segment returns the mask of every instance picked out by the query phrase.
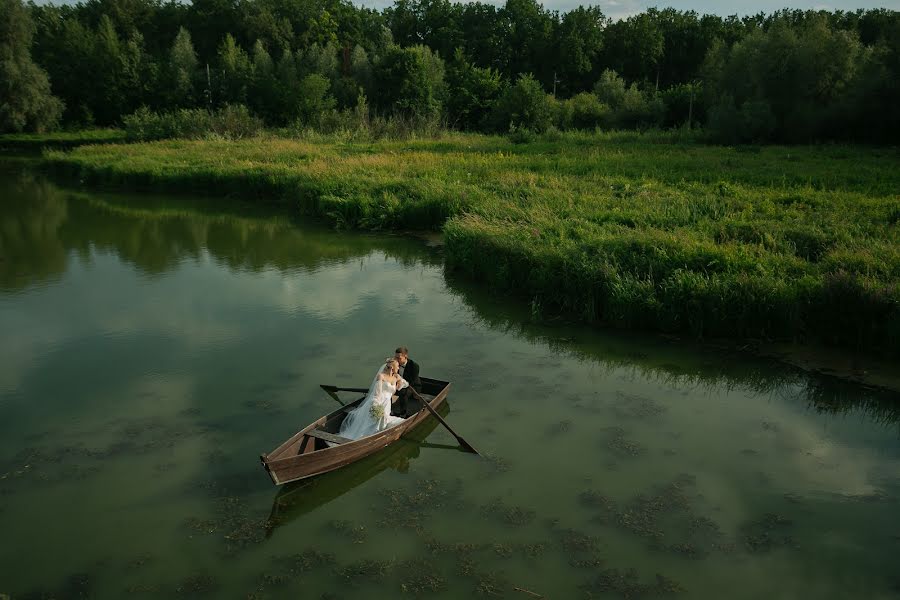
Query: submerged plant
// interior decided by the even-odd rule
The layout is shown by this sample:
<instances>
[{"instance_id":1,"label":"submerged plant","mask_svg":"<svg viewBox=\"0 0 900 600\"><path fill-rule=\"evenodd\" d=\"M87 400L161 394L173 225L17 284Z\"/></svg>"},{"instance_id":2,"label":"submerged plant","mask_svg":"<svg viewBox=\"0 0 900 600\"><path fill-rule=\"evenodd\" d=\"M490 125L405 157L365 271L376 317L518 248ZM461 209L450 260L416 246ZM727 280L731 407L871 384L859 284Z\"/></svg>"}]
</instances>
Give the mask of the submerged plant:
<instances>
[{"instance_id":1,"label":"submerged plant","mask_svg":"<svg viewBox=\"0 0 900 600\"><path fill-rule=\"evenodd\" d=\"M482 514L496 518L507 524L517 526L525 525L533 521L536 515L534 511L523 507L506 505L500 498L496 498L481 507Z\"/></svg>"},{"instance_id":2,"label":"submerged plant","mask_svg":"<svg viewBox=\"0 0 900 600\"><path fill-rule=\"evenodd\" d=\"M364 542L367 537L365 526L361 525L353 525L350 521L342 520L331 520L328 524L329 528L336 532L340 533L351 538L354 543L359 544Z\"/></svg>"},{"instance_id":3,"label":"submerged plant","mask_svg":"<svg viewBox=\"0 0 900 600\"><path fill-rule=\"evenodd\" d=\"M352 585L354 585L364 582L370 582L374 583L381 582L388 574L394 565L392 561L386 561L370 559L366 559L352 563L342 568L338 569L337 574L340 578Z\"/></svg>"},{"instance_id":4,"label":"submerged plant","mask_svg":"<svg viewBox=\"0 0 900 600\"><path fill-rule=\"evenodd\" d=\"M752 553L767 553L777 548L793 548L797 545L789 534L792 522L783 516L772 513L767 513L761 519L745 523L741 528L743 542L747 550Z\"/></svg>"},{"instance_id":5,"label":"submerged plant","mask_svg":"<svg viewBox=\"0 0 900 600\"><path fill-rule=\"evenodd\" d=\"M422 560L410 560L398 564L396 569L401 575L401 581L400 588L403 593L418 596L437 593L446 589L447 582L440 572L436 570L430 562Z\"/></svg>"}]
</instances>

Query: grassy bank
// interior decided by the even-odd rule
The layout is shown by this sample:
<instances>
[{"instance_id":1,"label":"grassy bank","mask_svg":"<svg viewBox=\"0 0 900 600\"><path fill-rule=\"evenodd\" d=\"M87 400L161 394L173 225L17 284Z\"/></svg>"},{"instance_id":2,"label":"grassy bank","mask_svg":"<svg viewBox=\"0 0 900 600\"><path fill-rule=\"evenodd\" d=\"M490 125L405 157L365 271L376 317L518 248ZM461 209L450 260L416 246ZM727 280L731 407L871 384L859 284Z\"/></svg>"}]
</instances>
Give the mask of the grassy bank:
<instances>
[{"instance_id":1,"label":"grassy bank","mask_svg":"<svg viewBox=\"0 0 900 600\"><path fill-rule=\"evenodd\" d=\"M34 133L0 134L0 149L18 152L39 152L47 148L62 149L68 149L83 145L94 144L121 143L125 141L125 131L118 129L89 129L91 130L63 131L39 134Z\"/></svg>"},{"instance_id":2,"label":"grassy bank","mask_svg":"<svg viewBox=\"0 0 900 600\"><path fill-rule=\"evenodd\" d=\"M443 229L447 237L447 267L499 290L517 293L539 313L564 311L591 322L696 335L803 340L900 351L900 156L896 150L840 146L728 148L682 143L667 134L571 134L514 145L504 138L456 134L433 140L356 143L334 139L294 140L276 138L239 141L174 141L129 145L101 145L47 153L48 166L86 183L212 194L234 194L282 205L292 212L321 216L343 227Z\"/></svg>"}]
</instances>

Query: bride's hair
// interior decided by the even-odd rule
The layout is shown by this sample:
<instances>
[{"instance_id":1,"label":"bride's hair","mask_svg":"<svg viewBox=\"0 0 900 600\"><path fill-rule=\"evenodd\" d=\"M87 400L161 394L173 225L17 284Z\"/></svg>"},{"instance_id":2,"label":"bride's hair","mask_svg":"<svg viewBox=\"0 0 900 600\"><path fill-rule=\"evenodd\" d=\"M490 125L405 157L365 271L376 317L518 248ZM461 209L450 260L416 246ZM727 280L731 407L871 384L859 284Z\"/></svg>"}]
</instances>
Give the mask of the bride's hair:
<instances>
[{"instance_id":1,"label":"bride's hair","mask_svg":"<svg viewBox=\"0 0 900 600\"><path fill-rule=\"evenodd\" d=\"M385 359L385 364L382 370L384 372L389 372L390 370L390 364L394 362L399 362L393 357L387 357L389 358Z\"/></svg>"}]
</instances>

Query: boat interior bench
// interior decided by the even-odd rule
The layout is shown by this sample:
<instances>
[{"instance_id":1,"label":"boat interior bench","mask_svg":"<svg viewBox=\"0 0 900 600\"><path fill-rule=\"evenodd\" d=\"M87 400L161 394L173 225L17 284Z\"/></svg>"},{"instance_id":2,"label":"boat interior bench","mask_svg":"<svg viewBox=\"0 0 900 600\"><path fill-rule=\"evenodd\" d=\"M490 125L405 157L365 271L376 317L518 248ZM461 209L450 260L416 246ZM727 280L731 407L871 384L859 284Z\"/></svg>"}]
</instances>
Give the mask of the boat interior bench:
<instances>
[{"instance_id":1,"label":"boat interior bench","mask_svg":"<svg viewBox=\"0 0 900 600\"><path fill-rule=\"evenodd\" d=\"M317 428L306 432L298 450L298 454L302 454L307 450L307 446L310 439L315 439L339 445L353 441L352 439L337 435ZM325 447L325 444L320 443L318 444L314 444L314 449L321 449Z\"/></svg>"}]
</instances>

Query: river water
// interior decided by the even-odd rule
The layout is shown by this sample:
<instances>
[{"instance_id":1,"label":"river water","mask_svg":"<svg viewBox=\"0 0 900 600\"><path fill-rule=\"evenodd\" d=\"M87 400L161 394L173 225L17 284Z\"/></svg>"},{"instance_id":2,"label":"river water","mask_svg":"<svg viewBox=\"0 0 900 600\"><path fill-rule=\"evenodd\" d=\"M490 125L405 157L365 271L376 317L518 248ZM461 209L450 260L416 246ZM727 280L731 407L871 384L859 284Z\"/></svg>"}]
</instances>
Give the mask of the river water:
<instances>
[{"instance_id":1,"label":"river water","mask_svg":"<svg viewBox=\"0 0 900 600\"><path fill-rule=\"evenodd\" d=\"M88 193L61 188L18 164L6 163L0 176L0 592L14 598L121 597L333 598L464 597L551 598L897 598L900 594L900 404L897 397L751 357L653 337L535 321L527 310L444 275L440 249L407 237L332 232L225 200ZM379 364L399 343L409 346L424 375L453 381L447 420L486 457L456 451L451 436L432 422L381 454L305 485L275 489L257 460L302 426L337 406L317 384L367 386Z\"/></svg>"}]
</instances>

